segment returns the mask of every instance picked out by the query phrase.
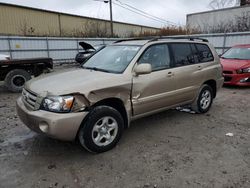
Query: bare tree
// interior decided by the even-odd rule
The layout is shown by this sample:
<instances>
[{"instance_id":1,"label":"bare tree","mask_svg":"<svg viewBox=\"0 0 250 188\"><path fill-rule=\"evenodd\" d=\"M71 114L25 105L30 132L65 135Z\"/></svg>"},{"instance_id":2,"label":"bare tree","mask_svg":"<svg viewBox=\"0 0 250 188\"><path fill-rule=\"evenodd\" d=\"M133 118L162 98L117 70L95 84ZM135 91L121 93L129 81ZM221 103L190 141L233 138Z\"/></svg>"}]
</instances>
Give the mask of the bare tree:
<instances>
[{"instance_id":1,"label":"bare tree","mask_svg":"<svg viewBox=\"0 0 250 188\"><path fill-rule=\"evenodd\" d=\"M212 25L207 25L207 23L205 21L201 24L203 25L199 25L195 28L188 28L192 31L194 29L199 32L202 33L219 33L238 32L243 32L250 31L250 17L248 12L243 12L241 15L233 17L235 18L227 21L222 21L216 24Z\"/></svg>"},{"instance_id":2,"label":"bare tree","mask_svg":"<svg viewBox=\"0 0 250 188\"><path fill-rule=\"evenodd\" d=\"M27 21L25 19L19 26L19 33L24 36L29 36L34 35L36 30L35 29L34 27L28 25Z\"/></svg>"},{"instance_id":3,"label":"bare tree","mask_svg":"<svg viewBox=\"0 0 250 188\"><path fill-rule=\"evenodd\" d=\"M211 0L210 4L209 2L209 7L214 10L216 9L220 9L233 6L239 5L240 1L241 0Z\"/></svg>"}]
</instances>

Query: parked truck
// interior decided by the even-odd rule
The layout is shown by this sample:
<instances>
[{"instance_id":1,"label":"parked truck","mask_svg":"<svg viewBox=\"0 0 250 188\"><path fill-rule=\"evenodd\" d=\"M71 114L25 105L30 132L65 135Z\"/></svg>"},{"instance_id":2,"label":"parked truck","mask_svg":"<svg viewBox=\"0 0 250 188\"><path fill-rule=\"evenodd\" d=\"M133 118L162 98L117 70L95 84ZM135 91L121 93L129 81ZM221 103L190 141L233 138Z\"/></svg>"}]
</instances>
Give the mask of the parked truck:
<instances>
[{"instance_id":1,"label":"parked truck","mask_svg":"<svg viewBox=\"0 0 250 188\"><path fill-rule=\"evenodd\" d=\"M21 92L24 85L26 81L31 80L32 76L36 77L45 72L47 72L52 69L53 69L53 60L50 58L41 58L21 59L11 59L7 58L3 60L0 60L0 81L4 81L5 86L11 91L14 92Z\"/></svg>"}]
</instances>

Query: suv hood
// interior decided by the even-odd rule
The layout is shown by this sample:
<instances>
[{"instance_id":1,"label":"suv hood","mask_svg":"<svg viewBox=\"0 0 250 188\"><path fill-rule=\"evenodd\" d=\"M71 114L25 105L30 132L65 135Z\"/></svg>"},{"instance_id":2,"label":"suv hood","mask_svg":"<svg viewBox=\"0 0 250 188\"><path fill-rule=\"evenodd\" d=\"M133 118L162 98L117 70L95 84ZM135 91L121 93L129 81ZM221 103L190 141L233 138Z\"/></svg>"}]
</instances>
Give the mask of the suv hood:
<instances>
[{"instance_id":1,"label":"suv hood","mask_svg":"<svg viewBox=\"0 0 250 188\"><path fill-rule=\"evenodd\" d=\"M48 95L65 95L75 93L80 93L86 96L91 92L107 88L122 87L126 86L126 88L130 88L131 83L131 79L126 79L124 75L120 74L116 74L97 71L84 69L75 69L70 71L64 72L51 73L40 76L31 80L26 83L25 88L39 95L44 97Z\"/></svg>"}]
</instances>

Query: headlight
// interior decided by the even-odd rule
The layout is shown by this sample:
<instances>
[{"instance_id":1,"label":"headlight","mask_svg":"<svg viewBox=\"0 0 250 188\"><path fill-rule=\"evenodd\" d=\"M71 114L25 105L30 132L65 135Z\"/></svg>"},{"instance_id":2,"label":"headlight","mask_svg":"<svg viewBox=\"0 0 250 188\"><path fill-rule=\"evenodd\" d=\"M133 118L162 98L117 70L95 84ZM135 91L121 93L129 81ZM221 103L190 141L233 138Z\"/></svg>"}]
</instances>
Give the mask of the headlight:
<instances>
[{"instance_id":1,"label":"headlight","mask_svg":"<svg viewBox=\"0 0 250 188\"><path fill-rule=\"evenodd\" d=\"M55 112L70 112L71 109L73 105L74 99L74 97L72 96L48 96L50 97L46 97L43 101L42 106L41 108L48 111Z\"/></svg>"},{"instance_id":2,"label":"headlight","mask_svg":"<svg viewBox=\"0 0 250 188\"><path fill-rule=\"evenodd\" d=\"M246 73L250 73L250 66L249 68L241 69L237 70L236 72L239 74Z\"/></svg>"},{"instance_id":3,"label":"headlight","mask_svg":"<svg viewBox=\"0 0 250 188\"><path fill-rule=\"evenodd\" d=\"M83 57L88 57L92 54L90 53L86 54L84 54Z\"/></svg>"}]
</instances>

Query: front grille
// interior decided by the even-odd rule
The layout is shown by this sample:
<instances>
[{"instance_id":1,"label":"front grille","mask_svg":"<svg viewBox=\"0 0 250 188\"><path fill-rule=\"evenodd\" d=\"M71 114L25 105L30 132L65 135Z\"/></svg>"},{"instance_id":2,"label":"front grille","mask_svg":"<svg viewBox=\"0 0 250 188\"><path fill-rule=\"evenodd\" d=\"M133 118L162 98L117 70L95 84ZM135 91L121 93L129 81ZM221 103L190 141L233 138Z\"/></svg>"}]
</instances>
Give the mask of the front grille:
<instances>
[{"instance_id":1,"label":"front grille","mask_svg":"<svg viewBox=\"0 0 250 188\"><path fill-rule=\"evenodd\" d=\"M228 76L224 77L224 81L227 82L231 81L232 79L232 77L226 77Z\"/></svg>"},{"instance_id":2,"label":"front grille","mask_svg":"<svg viewBox=\"0 0 250 188\"><path fill-rule=\"evenodd\" d=\"M37 95L27 90L23 89L22 93L22 97L25 103L34 110L35 108L35 107L37 100Z\"/></svg>"},{"instance_id":3,"label":"front grille","mask_svg":"<svg viewBox=\"0 0 250 188\"><path fill-rule=\"evenodd\" d=\"M224 74L233 74L233 72L231 71L223 71Z\"/></svg>"}]
</instances>

